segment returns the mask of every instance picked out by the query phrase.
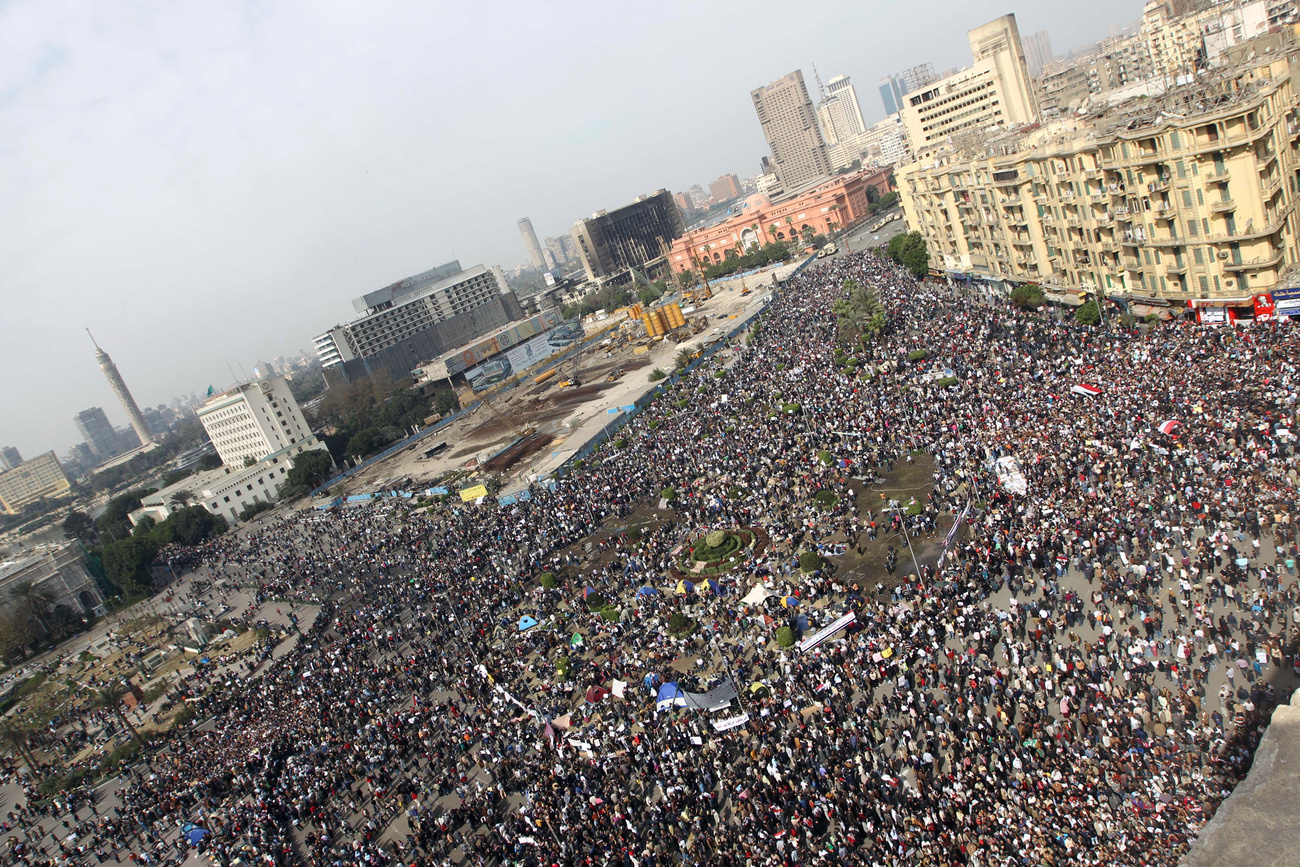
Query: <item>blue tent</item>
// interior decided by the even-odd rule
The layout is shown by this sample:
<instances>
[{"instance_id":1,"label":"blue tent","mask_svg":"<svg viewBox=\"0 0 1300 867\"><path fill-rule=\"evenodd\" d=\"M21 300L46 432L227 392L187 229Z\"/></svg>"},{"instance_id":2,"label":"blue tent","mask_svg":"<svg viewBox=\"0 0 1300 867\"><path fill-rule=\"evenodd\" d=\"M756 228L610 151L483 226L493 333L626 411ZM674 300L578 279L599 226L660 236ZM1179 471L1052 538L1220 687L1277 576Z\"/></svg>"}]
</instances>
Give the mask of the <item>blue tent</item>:
<instances>
[{"instance_id":1,"label":"blue tent","mask_svg":"<svg viewBox=\"0 0 1300 867\"><path fill-rule=\"evenodd\" d=\"M793 596L785 596L782 600L782 606L786 608L796 608L800 603L799 599Z\"/></svg>"},{"instance_id":2,"label":"blue tent","mask_svg":"<svg viewBox=\"0 0 1300 867\"><path fill-rule=\"evenodd\" d=\"M724 592L722 585L716 580L710 577L707 582L710 589L715 596L721 596Z\"/></svg>"},{"instance_id":3,"label":"blue tent","mask_svg":"<svg viewBox=\"0 0 1300 867\"><path fill-rule=\"evenodd\" d=\"M675 705L681 705L685 703L685 699L676 682L668 682L661 685L657 694L656 710L662 710Z\"/></svg>"},{"instance_id":4,"label":"blue tent","mask_svg":"<svg viewBox=\"0 0 1300 867\"><path fill-rule=\"evenodd\" d=\"M654 694L661 682L660 676L656 673L649 673L644 676L643 684L649 693Z\"/></svg>"},{"instance_id":5,"label":"blue tent","mask_svg":"<svg viewBox=\"0 0 1300 867\"><path fill-rule=\"evenodd\" d=\"M598 592L593 588L588 586L584 588L583 595L584 600L592 594Z\"/></svg>"},{"instance_id":6,"label":"blue tent","mask_svg":"<svg viewBox=\"0 0 1300 867\"><path fill-rule=\"evenodd\" d=\"M198 846L209 832L205 829L200 827L195 826L185 832L185 838L192 846Z\"/></svg>"},{"instance_id":7,"label":"blue tent","mask_svg":"<svg viewBox=\"0 0 1300 867\"><path fill-rule=\"evenodd\" d=\"M646 596L659 595L659 592L656 588L648 586L642 586L637 592L636 596Z\"/></svg>"},{"instance_id":8,"label":"blue tent","mask_svg":"<svg viewBox=\"0 0 1300 867\"><path fill-rule=\"evenodd\" d=\"M529 615L523 615L518 622L518 631L523 632L537 626L539 622L536 619Z\"/></svg>"}]
</instances>

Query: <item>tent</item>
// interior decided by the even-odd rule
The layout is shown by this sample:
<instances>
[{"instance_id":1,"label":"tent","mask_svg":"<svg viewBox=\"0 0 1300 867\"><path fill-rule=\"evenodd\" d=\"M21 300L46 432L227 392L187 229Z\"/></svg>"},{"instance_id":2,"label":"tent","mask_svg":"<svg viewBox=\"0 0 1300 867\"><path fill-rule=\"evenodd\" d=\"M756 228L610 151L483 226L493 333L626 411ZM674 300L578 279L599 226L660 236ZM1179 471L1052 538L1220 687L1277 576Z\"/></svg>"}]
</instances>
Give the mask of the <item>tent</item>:
<instances>
[{"instance_id":1,"label":"tent","mask_svg":"<svg viewBox=\"0 0 1300 867\"><path fill-rule=\"evenodd\" d=\"M762 583L758 583L742 598L741 602L745 604L754 605L761 605L765 599L772 595Z\"/></svg>"},{"instance_id":2,"label":"tent","mask_svg":"<svg viewBox=\"0 0 1300 867\"><path fill-rule=\"evenodd\" d=\"M182 827L182 833L186 840L193 846L198 846L210 832L206 829L186 822Z\"/></svg>"},{"instance_id":3,"label":"tent","mask_svg":"<svg viewBox=\"0 0 1300 867\"><path fill-rule=\"evenodd\" d=\"M769 687L760 681L755 681L749 685L749 691L754 698L764 698L770 696L771 692Z\"/></svg>"},{"instance_id":4,"label":"tent","mask_svg":"<svg viewBox=\"0 0 1300 867\"><path fill-rule=\"evenodd\" d=\"M796 607L800 604L800 600L796 597L792 596L786 596L782 598L781 603L784 608L791 609Z\"/></svg>"},{"instance_id":5,"label":"tent","mask_svg":"<svg viewBox=\"0 0 1300 867\"><path fill-rule=\"evenodd\" d=\"M712 578L708 578L707 581L709 587L714 596L719 596L723 595L723 587L718 581Z\"/></svg>"},{"instance_id":6,"label":"tent","mask_svg":"<svg viewBox=\"0 0 1300 867\"><path fill-rule=\"evenodd\" d=\"M643 586L638 590L636 595L639 597L644 596L648 596L659 595L659 591L655 588L650 586Z\"/></svg>"},{"instance_id":7,"label":"tent","mask_svg":"<svg viewBox=\"0 0 1300 867\"><path fill-rule=\"evenodd\" d=\"M662 682L660 676L656 673L651 672L644 676L643 683L648 692L654 694Z\"/></svg>"},{"instance_id":8,"label":"tent","mask_svg":"<svg viewBox=\"0 0 1300 867\"><path fill-rule=\"evenodd\" d=\"M587 703L595 704L610 694L609 690L600 686L593 685L586 690L585 699Z\"/></svg>"},{"instance_id":9,"label":"tent","mask_svg":"<svg viewBox=\"0 0 1300 867\"><path fill-rule=\"evenodd\" d=\"M656 710L663 710L676 705L681 705L685 703L684 697L676 682L668 682L660 685L657 695Z\"/></svg>"},{"instance_id":10,"label":"tent","mask_svg":"<svg viewBox=\"0 0 1300 867\"><path fill-rule=\"evenodd\" d=\"M571 646L581 646L583 643L583 639L580 633L575 632L571 637L569 642Z\"/></svg>"},{"instance_id":11,"label":"tent","mask_svg":"<svg viewBox=\"0 0 1300 867\"><path fill-rule=\"evenodd\" d=\"M1175 419L1163 421L1158 427L1159 432L1166 435L1172 435L1175 428L1179 426L1181 422Z\"/></svg>"},{"instance_id":12,"label":"tent","mask_svg":"<svg viewBox=\"0 0 1300 867\"><path fill-rule=\"evenodd\" d=\"M678 594L695 593L695 584L688 580L680 580L676 586L676 591Z\"/></svg>"},{"instance_id":13,"label":"tent","mask_svg":"<svg viewBox=\"0 0 1300 867\"><path fill-rule=\"evenodd\" d=\"M529 615L523 615L519 620L517 626L520 633L537 626L540 623L536 619Z\"/></svg>"},{"instance_id":14,"label":"tent","mask_svg":"<svg viewBox=\"0 0 1300 867\"><path fill-rule=\"evenodd\" d=\"M584 600L588 598L591 595L597 592L594 588L588 586L584 588L583 595Z\"/></svg>"}]
</instances>

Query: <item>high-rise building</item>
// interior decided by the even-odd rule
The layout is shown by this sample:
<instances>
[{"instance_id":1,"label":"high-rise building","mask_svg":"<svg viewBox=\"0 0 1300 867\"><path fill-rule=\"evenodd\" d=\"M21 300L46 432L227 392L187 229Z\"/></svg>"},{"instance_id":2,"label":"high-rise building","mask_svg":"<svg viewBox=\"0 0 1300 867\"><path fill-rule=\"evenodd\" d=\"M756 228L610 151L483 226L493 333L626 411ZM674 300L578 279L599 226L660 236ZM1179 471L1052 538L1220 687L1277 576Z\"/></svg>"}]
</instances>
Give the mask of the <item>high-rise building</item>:
<instances>
[{"instance_id":1,"label":"high-rise building","mask_svg":"<svg viewBox=\"0 0 1300 867\"><path fill-rule=\"evenodd\" d=\"M575 255L571 239L566 235L554 237L547 237L544 242L547 250L552 254L557 264L561 266L568 264L573 260Z\"/></svg>"},{"instance_id":2,"label":"high-rise building","mask_svg":"<svg viewBox=\"0 0 1300 867\"><path fill-rule=\"evenodd\" d=\"M242 466L248 458L257 461L287 448L312 436L310 428L290 390L287 380L282 375L250 383L242 384L207 400L197 413L199 419L225 465L236 467Z\"/></svg>"},{"instance_id":3,"label":"high-rise building","mask_svg":"<svg viewBox=\"0 0 1300 867\"><path fill-rule=\"evenodd\" d=\"M681 214L668 190L661 189L652 194L638 196L632 203L611 211L602 210L576 223L571 230L572 239L589 280L617 283L632 279L631 270L635 269L653 278L667 272L667 254L672 242L683 234L685 227Z\"/></svg>"},{"instance_id":4,"label":"high-rise building","mask_svg":"<svg viewBox=\"0 0 1300 867\"><path fill-rule=\"evenodd\" d=\"M832 170L815 111L800 69L750 93L772 156L772 165L785 191L790 192L797 186L830 174Z\"/></svg>"},{"instance_id":5,"label":"high-rise building","mask_svg":"<svg viewBox=\"0 0 1300 867\"><path fill-rule=\"evenodd\" d=\"M1009 14L967 32L974 62L972 66L907 94L904 99L902 117L912 151L918 155L927 149L946 144L953 135L970 130L1017 126L1033 122L1037 116L1037 106L1014 16Z\"/></svg>"},{"instance_id":6,"label":"high-rise building","mask_svg":"<svg viewBox=\"0 0 1300 867\"><path fill-rule=\"evenodd\" d=\"M544 271L548 270L542 253L542 249L529 218L525 217L518 220L518 226L533 264L538 271Z\"/></svg>"},{"instance_id":7,"label":"high-rise building","mask_svg":"<svg viewBox=\"0 0 1300 867\"><path fill-rule=\"evenodd\" d=\"M937 80L937 76L931 63L922 63L902 72L882 78L880 88L881 97L887 115L897 114L902 109L904 96Z\"/></svg>"},{"instance_id":8,"label":"high-rise building","mask_svg":"<svg viewBox=\"0 0 1300 867\"><path fill-rule=\"evenodd\" d=\"M733 173L721 176L709 184L711 198L716 202L728 201L739 197L742 193L740 182L737 176Z\"/></svg>"},{"instance_id":9,"label":"high-rise building","mask_svg":"<svg viewBox=\"0 0 1300 867\"><path fill-rule=\"evenodd\" d=\"M92 407L78 413L74 418L74 422L83 439L97 458L103 461L115 456L123 451L121 441L102 408Z\"/></svg>"},{"instance_id":10,"label":"high-rise building","mask_svg":"<svg viewBox=\"0 0 1300 867\"><path fill-rule=\"evenodd\" d=\"M402 380L417 363L469 342L524 315L500 268L480 265L462 271L459 262L452 262L354 299L353 308L364 315L346 324L338 325L314 339L316 350L330 386L382 372Z\"/></svg>"},{"instance_id":11,"label":"high-rise building","mask_svg":"<svg viewBox=\"0 0 1300 867\"><path fill-rule=\"evenodd\" d=\"M16 514L28 504L67 493L71 486L53 451L49 451L0 473L0 510L8 514Z\"/></svg>"},{"instance_id":12,"label":"high-rise building","mask_svg":"<svg viewBox=\"0 0 1300 867\"><path fill-rule=\"evenodd\" d=\"M146 425L135 401L115 365L107 353L98 346L92 337L92 341L95 345L97 361L127 416L128 421L139 437L141 443L150 443L151 439Z\"/></svg>"},{"instance_id":13,"label":"high-rise building","mask_svg":"<svg viewBox=\"0 0 1300 867\"><path fill-rule=\"evenodd\" d=\"M1289 60L1282 57L1241 69L1231 76L1202 78L1183 87L1177 97L1179 105L1203 107L1184 115L1167 111L1168 102L1139 96L1081 118L1025 130L1002 131L948 152L935 151L896 171L908 226L924 236L932 267L998 281L1038 283L1050 287L1154 298L1177 307L1196 300L1241 299L1277 288L1284 272L1300 263L1300 218L1293 180L1300 163L1294 148L1263 146L1294 139L1300 96L1294 89Z\"/></svg>"},{"instance_id":14,"label":"high-rise building","mask_svg":"<svg viewBox=\"0 0 1300 867\"><path fill-rule=\"evenodd\" d=\"M1044 66L1053 59L1049 36L1046 31L1040 30L1022 38L1028 72L1031 78L1037 78Z\"/></svg>"},{"instance_id":15,"label":"high-rise building","mask_svg":"<svg viewBox=\"0 0 1300 867\"><path fill-rule=\"evenodd\" d=\"M867 127L864 120L855 90L848 76L838 75L828 81L826 87L826 96L828 101L834 101L841 109L835 116L843 115L843 126L849 133L860 134L866 131Z\"/></svg>"},{"instance_id":16,"label":"high-rise building","mask_svg":"<svg viewBox=\"0 0 1300 867\"><path fill-rule=\"evenodd\" d=\"M14 468L23 462L20 453L15 447L9 446L0 447L0 471Z\"/></svg>"}]
</instances>

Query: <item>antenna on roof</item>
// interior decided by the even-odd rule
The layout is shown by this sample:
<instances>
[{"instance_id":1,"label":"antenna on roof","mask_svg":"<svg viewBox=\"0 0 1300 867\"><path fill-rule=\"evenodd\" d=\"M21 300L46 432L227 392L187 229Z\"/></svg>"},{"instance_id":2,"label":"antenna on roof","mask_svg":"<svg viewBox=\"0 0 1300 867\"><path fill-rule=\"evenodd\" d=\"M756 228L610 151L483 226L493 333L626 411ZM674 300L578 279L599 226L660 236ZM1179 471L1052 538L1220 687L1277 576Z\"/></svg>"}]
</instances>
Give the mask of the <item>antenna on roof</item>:
<instances>
[{"instance_id":1,"label":"antenna on roof","mask_svg":"<svg viewBox=\"0 0 1300 867\"><path fill-rule=\"evenodd\" d=\"M91 333L89 328L86 328L87 333L91 338L93 343L96 347L97 351L99 348L97 342L93 337Z\"/></svg>"},{"instance_id":2,"label":"antenna on roof","mask_svg":"<svg viewBox=\"0 0 1300 867\"><path fill-rule=\"evenodd\" d=\"M819 95L819 102L822 102L826 100L826 92L823 86L818 72L814 63L813 65L814 75Z\"/></svg>"}]
</instances>

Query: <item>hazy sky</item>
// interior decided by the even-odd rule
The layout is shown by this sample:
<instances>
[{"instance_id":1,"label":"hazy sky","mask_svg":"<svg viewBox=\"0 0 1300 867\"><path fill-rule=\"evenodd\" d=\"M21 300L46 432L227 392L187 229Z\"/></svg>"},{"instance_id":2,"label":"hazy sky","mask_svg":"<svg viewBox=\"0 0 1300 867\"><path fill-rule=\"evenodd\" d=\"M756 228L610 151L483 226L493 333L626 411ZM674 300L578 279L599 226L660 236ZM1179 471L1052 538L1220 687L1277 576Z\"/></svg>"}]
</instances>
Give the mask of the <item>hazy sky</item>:
<instances>
[{"instance_id":1,"label":"hazy sky","mask_svg":"<svg viewBox=\"0 0 1300 867\"><path fill-rule=\"evenodd\" d=\"M126 419L94 362L87 325L114 359L142 407L232 381L226 363L244 364L309 347L313 336L352 315L351 298L451 258L512 267L527 258L515 221L529 215L540 237L562 233L580 216L662 187L677 191L727 172L750 176L766 151L748 92L794 69L851 75L869 122L884 116L876 86L881 76L928 60L939 70L971 62L964 31L1006 12L1016 12L1022 34L1046 28L1057 53L1097 39L1140 15L1141 0L987 2L980 0L698 3L265 3L0 0L0 445L16 445L26 458L80 441L71 416L98 404L119 427Z\"/></svg>"}]
</instances>

